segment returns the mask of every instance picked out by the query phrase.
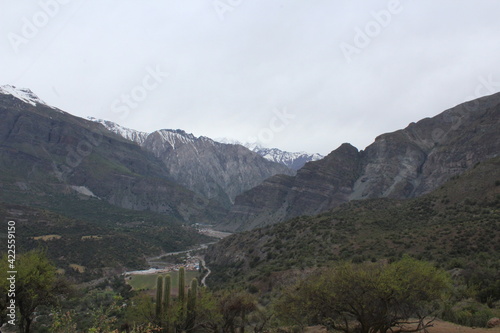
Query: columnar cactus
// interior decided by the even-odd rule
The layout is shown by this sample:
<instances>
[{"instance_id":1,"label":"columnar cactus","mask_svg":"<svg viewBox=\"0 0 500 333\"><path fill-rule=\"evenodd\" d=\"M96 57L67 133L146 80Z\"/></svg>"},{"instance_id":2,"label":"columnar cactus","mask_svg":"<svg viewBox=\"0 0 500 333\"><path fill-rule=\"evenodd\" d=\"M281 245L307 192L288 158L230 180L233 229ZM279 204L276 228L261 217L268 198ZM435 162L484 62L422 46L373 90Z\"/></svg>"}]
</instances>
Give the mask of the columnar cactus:
<instances>
[{"instance_id":1,"label":"columnar cactus","mask_svg":"<svg viewBox=\"0 0 500 333\"><path fill-rule=\"evenodd\" d=\"M169 314L168 314L170 306L171 298L171 277L170 275L166 275L164 281L164 293L163 304L162 308L163 308L164 315L168 317Z\"/></svg>"},{"instance_id":2,"label":"columnar cactus","mask_svg":"<svg viewBox=\"0 0 500 333\"><path fill-rule=\"evenodd\" d=\"M187 309L186 324L186 328L187 330L191 330L194 326L194 325L196 318L196 306L197 292L198 282L196 278L194 278L191 283L190 289L188 290Z\"/></svg>"},{"instance_id":3,"label":"columnar cactus","mask_svg":"<svg viewBox=\"0 0 500 333\"><path fill-rule=\"evenodd\" d=\"M156 319L161 320L163 312L162 310L163 296L163 277L158 275L157 280L156 300Z\"/></svg>"},{"instance_id":4,"label":"columnar cactus","mask_svg":"<svg viewBox=\"0 0 500 333\"><path fill-rule=\"evenodd\" d=\"M185 301L185 271L184 267L181 267L179 270L179 295L178 299L181 304L183 304Z\"/></svg>"}]
</instances>

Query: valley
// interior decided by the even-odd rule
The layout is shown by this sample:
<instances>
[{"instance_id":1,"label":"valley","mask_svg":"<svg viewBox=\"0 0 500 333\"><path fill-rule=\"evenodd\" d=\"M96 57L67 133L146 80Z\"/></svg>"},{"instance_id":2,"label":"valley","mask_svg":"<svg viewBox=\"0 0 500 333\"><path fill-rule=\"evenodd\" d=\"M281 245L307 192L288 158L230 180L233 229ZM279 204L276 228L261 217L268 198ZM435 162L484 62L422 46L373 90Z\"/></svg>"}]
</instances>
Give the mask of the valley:
<instances>
[{"instance_id":1,"label":"valley","mask_svg":"<svg viewBox=\"0 0 500 333\"><path fill-rule=\"evenodd\" d=\"M331 268L353 270L363 277L373 270L389 281L380 288L380 295L394 287L397 292L410 288L397 285L403 281L386 277L382 271L405 265L421 265L441 279L440 292L447 290L446 299L424 299L426 313L463 325L484 327L486 318L500 315L500 261L500 93L478 99L473 108L459 105L431 118L426 118L394 132L380 135L363 151L346 142L326 156L223 143L177 130L162 129L149 133L135 131L110 122L83 119L49 106L27 90L13 92L11 88L0 91L0 110L3 121L0 126L0 221L16 221L16 240L20 253L41 257L53 266L54 280L75 287L76 298L69 292L59 299L64 309L79 308L82 314L92 310L95 317L114 318L112 314L98 314L99 309L114 309L121 321L148 324L159 322L158 305L168 301L172 310L199 302L198 314L210 325L219 325L229 310L244 326L262 333L265 327L278 327L329 323L331 319L320 320L312 305L323 302L313 298L304 307L291 290L306 289L304 298L326 293L310 292L308 282L319 277L316 287L331 277ZM188 325L187 313L169 317L171 324ZM79 326L88 328L92 325L75 311ZM49 308L43 308L40 321L50 322ZM441 321L435 332L449 325ZM122 310L117 310L116 300L122 301ZM0 230L0 240L8 236ZM343 281L363 283L353 278ZM288 303L282 312L280 302Z\"/></svg>"},{"instance_id":2,"label":"valley","mask_svg":"<svg viewBox=\"0 0 500 333\"><path fill-rule=\"evenodd\" d=\"M206 280L212 272L206 264L204 257L205 253L209 246L216 244L217 240L209 243L205 243L190 249L179 251L165 253L155 256L146 258L147 265L149 268L141 270L129 271L122 273L122 274L128 282L135 290L148 289L154 289L157 276L162 275L169 274L175 277L182 266L185 269L188 276L192 278L199 277L201 285L206 287ZM197 228L199 233L220 240L232 234L214 230L211 227L202 225ZM150 276L147 278L143 278L138 276ZM144 280L149 281L148 283L143 283Z\"/></svg>"}]
</instances>

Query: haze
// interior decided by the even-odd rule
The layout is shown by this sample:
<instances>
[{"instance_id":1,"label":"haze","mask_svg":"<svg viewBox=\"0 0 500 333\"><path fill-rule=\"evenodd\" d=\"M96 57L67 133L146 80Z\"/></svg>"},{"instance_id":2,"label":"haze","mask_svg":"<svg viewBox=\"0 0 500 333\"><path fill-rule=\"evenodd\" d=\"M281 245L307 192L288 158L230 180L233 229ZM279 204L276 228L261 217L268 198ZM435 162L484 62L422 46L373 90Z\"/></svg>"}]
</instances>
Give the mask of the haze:
<instances>
[{"instance_id":1,"label":"haze","mask_svg":"<svg viewBox=\"0 0 500 333\"><path fill-rule=\"evenodd\" d=\"M107 119L137 130L150 131L162 128L182 129L188 132L213 138L227 137L244 142L256 140L269 147L326 154L344 142L349 142L361 149L370 144L377 135L403 128L413 121L436 114L459 103L500 91L499 57L500 2L491 0L467 1L356 1L234 0L152 1L112 0L102 1L64 0L16 1L0 0L0 47L2 58L0 65L0 83L30 88L47 103L76 115Z\"/></svg>"}]
</instances>

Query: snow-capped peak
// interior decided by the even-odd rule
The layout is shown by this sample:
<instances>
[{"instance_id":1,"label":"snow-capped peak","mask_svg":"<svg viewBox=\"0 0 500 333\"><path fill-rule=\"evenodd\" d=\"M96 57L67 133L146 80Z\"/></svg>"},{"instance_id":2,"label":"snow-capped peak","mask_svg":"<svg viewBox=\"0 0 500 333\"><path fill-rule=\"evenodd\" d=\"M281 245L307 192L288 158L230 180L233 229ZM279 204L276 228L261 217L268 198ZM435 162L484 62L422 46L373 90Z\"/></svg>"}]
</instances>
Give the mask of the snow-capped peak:
<instances>
[{"instance_id":1,"label":"snow-capped peak","mask_svg":"<svg viewBox=\"0 0 500 333\"><path fill-rule=\"evenodd\" d=\"M121 136L126 139L137 143L140 145L142 145L150 133L138 131L133 129L127 128L113 122L105 120L92 117L86 117L90 120L101 124L105 126L109 130Z\"/></svg>"},{"instance_id":2,"label":"snow-capped peak","mask_svg":"<svg viewBox=\"0 0 500 333\"><path fill-rule=\"evenodd\" d=\"M41 104L48 105L36 95L29 89L25 88L18 88L14 86L10 85L2 85L4 86L0 86L0 93L4 94L11 95L22 101L30 104L34 106L38 104Z\"/></svg>"},{"instance_id":3,"label":"snow-capped peak","mask_svg":"<svg viewBox=\"0 0 500 333\"><path fill-rule=\"evenodd\" d=\"M126 139L137 143L141 146L143 146L147 139L151 134L152 138L160 138L160 141L168 144L174 149L181 144L192 143L198 139L192 134L187 133L184 131L179 129L175 130L169 129L163 129L155 131L151 133L143 132L124 127L111 121L109 121L92 117L86 117L90 120L102 124L109 130L121 136Z\"/></svg>"},{"instance_id":4,"label":"snow-capped peak","mask_svg":"<svg viewBox=\"0 0 500 333\"><path fill-rule=\"evenodd\" d=\"M161 137L164 142L168 142L169 145L174 149L176 148L176 144L184 144L193 143L196 139L196 138L193 134L189 134L182 130L177 129L177 130L164 129L154 132L158 133Z\"/></svg>"},{"instance_id":5,"label":"snow-capped peak","mask_svg":"<svg viewBox=\"0 0 500 333\"><path fill-rule=\"evenodd\" d=\"M225 138L223 137L221 138L215 138L214 141L225 144L240 145L245 147L252 151L256 151L259 149L263 148L261 144L256 142L252 143L243 143L237 140L229 138Z\"/></svg>"},{"instance_id":6,"label":"snow-capped peak","mask_svg":"<svg viewBox=\"0 0 500 333\"><path fill-rule=\"evenodd\" d=\"M301 168L304 164L310 161L314 161L322 159L324 156L316 153L312 154L304 152L289 152L281 150L277 148L267 148L263 147L260 143L242 143L238 141L233 139L224 138L220 138L215 141L227 144L236 144L241 145L256 153L260 155L266 159L274 162L282 164L292 169L297 170Z\"/></svg>"}]
</instances>

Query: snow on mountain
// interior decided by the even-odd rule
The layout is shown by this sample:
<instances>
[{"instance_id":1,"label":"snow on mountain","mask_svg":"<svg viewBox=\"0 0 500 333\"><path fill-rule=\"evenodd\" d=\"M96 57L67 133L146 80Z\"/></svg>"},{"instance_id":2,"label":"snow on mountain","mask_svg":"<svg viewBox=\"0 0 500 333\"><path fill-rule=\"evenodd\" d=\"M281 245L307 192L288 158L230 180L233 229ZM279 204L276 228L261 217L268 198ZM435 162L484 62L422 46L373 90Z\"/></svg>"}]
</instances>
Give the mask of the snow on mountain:
<instances>
[{"instance_id":1,"label":"snow on mountain","mask_svg":"<svg viewBox=\"0 0 500 333\"><path fill-rule=\"evenodd\" d=\"M150 133L138 131L133 129L127 128L113 122L105 120L92 117L88 117L89 120L99 123L105 126L109 130L123 137L124 138L142 145L146 139Z\"/></svg>"},{"instance_id":2,"label":"snow on mountain","mask_svg":"<svg viewBox=\"0 0 500 333\"><path fill-rule=\"evenodd\" d=\"M173 130L163 129L158 131L157 131L164 141L169 143L172 147L174 150L176 145L177 144L185 144L192 143L197 139L193 134L189 134L181 130Z\"/></svg>"},{"instance_id":3,"label":"snow on mountain","mask_svg":"<svg viewBox=\"0 0 500 333\"><path fill-rule=\"evenodd\" d=\"M323 159L321 158L325 157L317 153L311 154L304 152L289 152L281 150L277 148L267 148L263 147L258 143L242 143L236 140L225 138L220 138L215 140L222 143L231 144L238 144L244 146L252 151L257 153L268 160L282 164L294 170L298 170L308 162Z\"/></svg>"},{"instance_id":4,"label":"snow on mountain","mask_svg":"<svg viewBox=\"0 0 500 333\"><path fill-rule=\"evenodd\" d=\"M48 106L47 104L36 95L29 89L25 88L16 88L15 86L9 85L2 85L4 86L0 86L0 93L14 96L16 98L22 101L30 104L34 106L38 104L43 104Z\"/></svg>"},{"instance_id":5,"label":"snow on mountain","mask_svg":"<svg viewBox=\"0 0 500 333\"><path fill-rule=\"evenodd\" d=\"M242 143L234 139L221 138L213 140L203 136L198 138L193 135L181 130L162 129L151 133L142 132L127 128L110 121L88 117L91 120L103 124L109 130L122 136L127 139L135 142L142 146L148 141L148 145L151 150L156 152L163 151L169 146L173 149L184 144L192 144L198 140L210 141L213 145L216 142L224 144L241 145L258 154L266 159L286 166L291 169L296 170L300 169L306 163L310 161L314 161L324 158L319 154L311 154L304 152L289 152L274 148L266 148L257 143Z\"/></svg>"},{"instance_id":6,"label":"snow on mountain","mask_svg":"<svg viewBox=\"0 0 500 333\"><path fill-rule=\"evenodd\" d=\"M283 151L279 149L275 148L267 148L257 147L252 150L256 152L268 160L283 164L287 166L292 169L297 170L303 167L307 162L319 160L323 158L323 156L317 153L311 154L304 152L291 152Z\"/></svg>"},{"instance_id":7,"label":"snow on mountain","mask_svg":"<svg viewBox=\"0 0 500 333\"><path fill-rule=\"evenodd\" d=\"M137 143L142 147L151 135L150 142L154 137L158 136L159 140L162 144L162 149L166 148L165 144L174 149L182 144L192 143L197 140L207 140L208 138L203 137L197 138L192 134L186 133L185 131L177 129L178 130L164 129L158 130L151 133L143 132L124 127L111 121L109 121L92 117L86 117L90 120L102 124L109 130L121 136L126 139Z\"/></svg>"}]
</instances>

